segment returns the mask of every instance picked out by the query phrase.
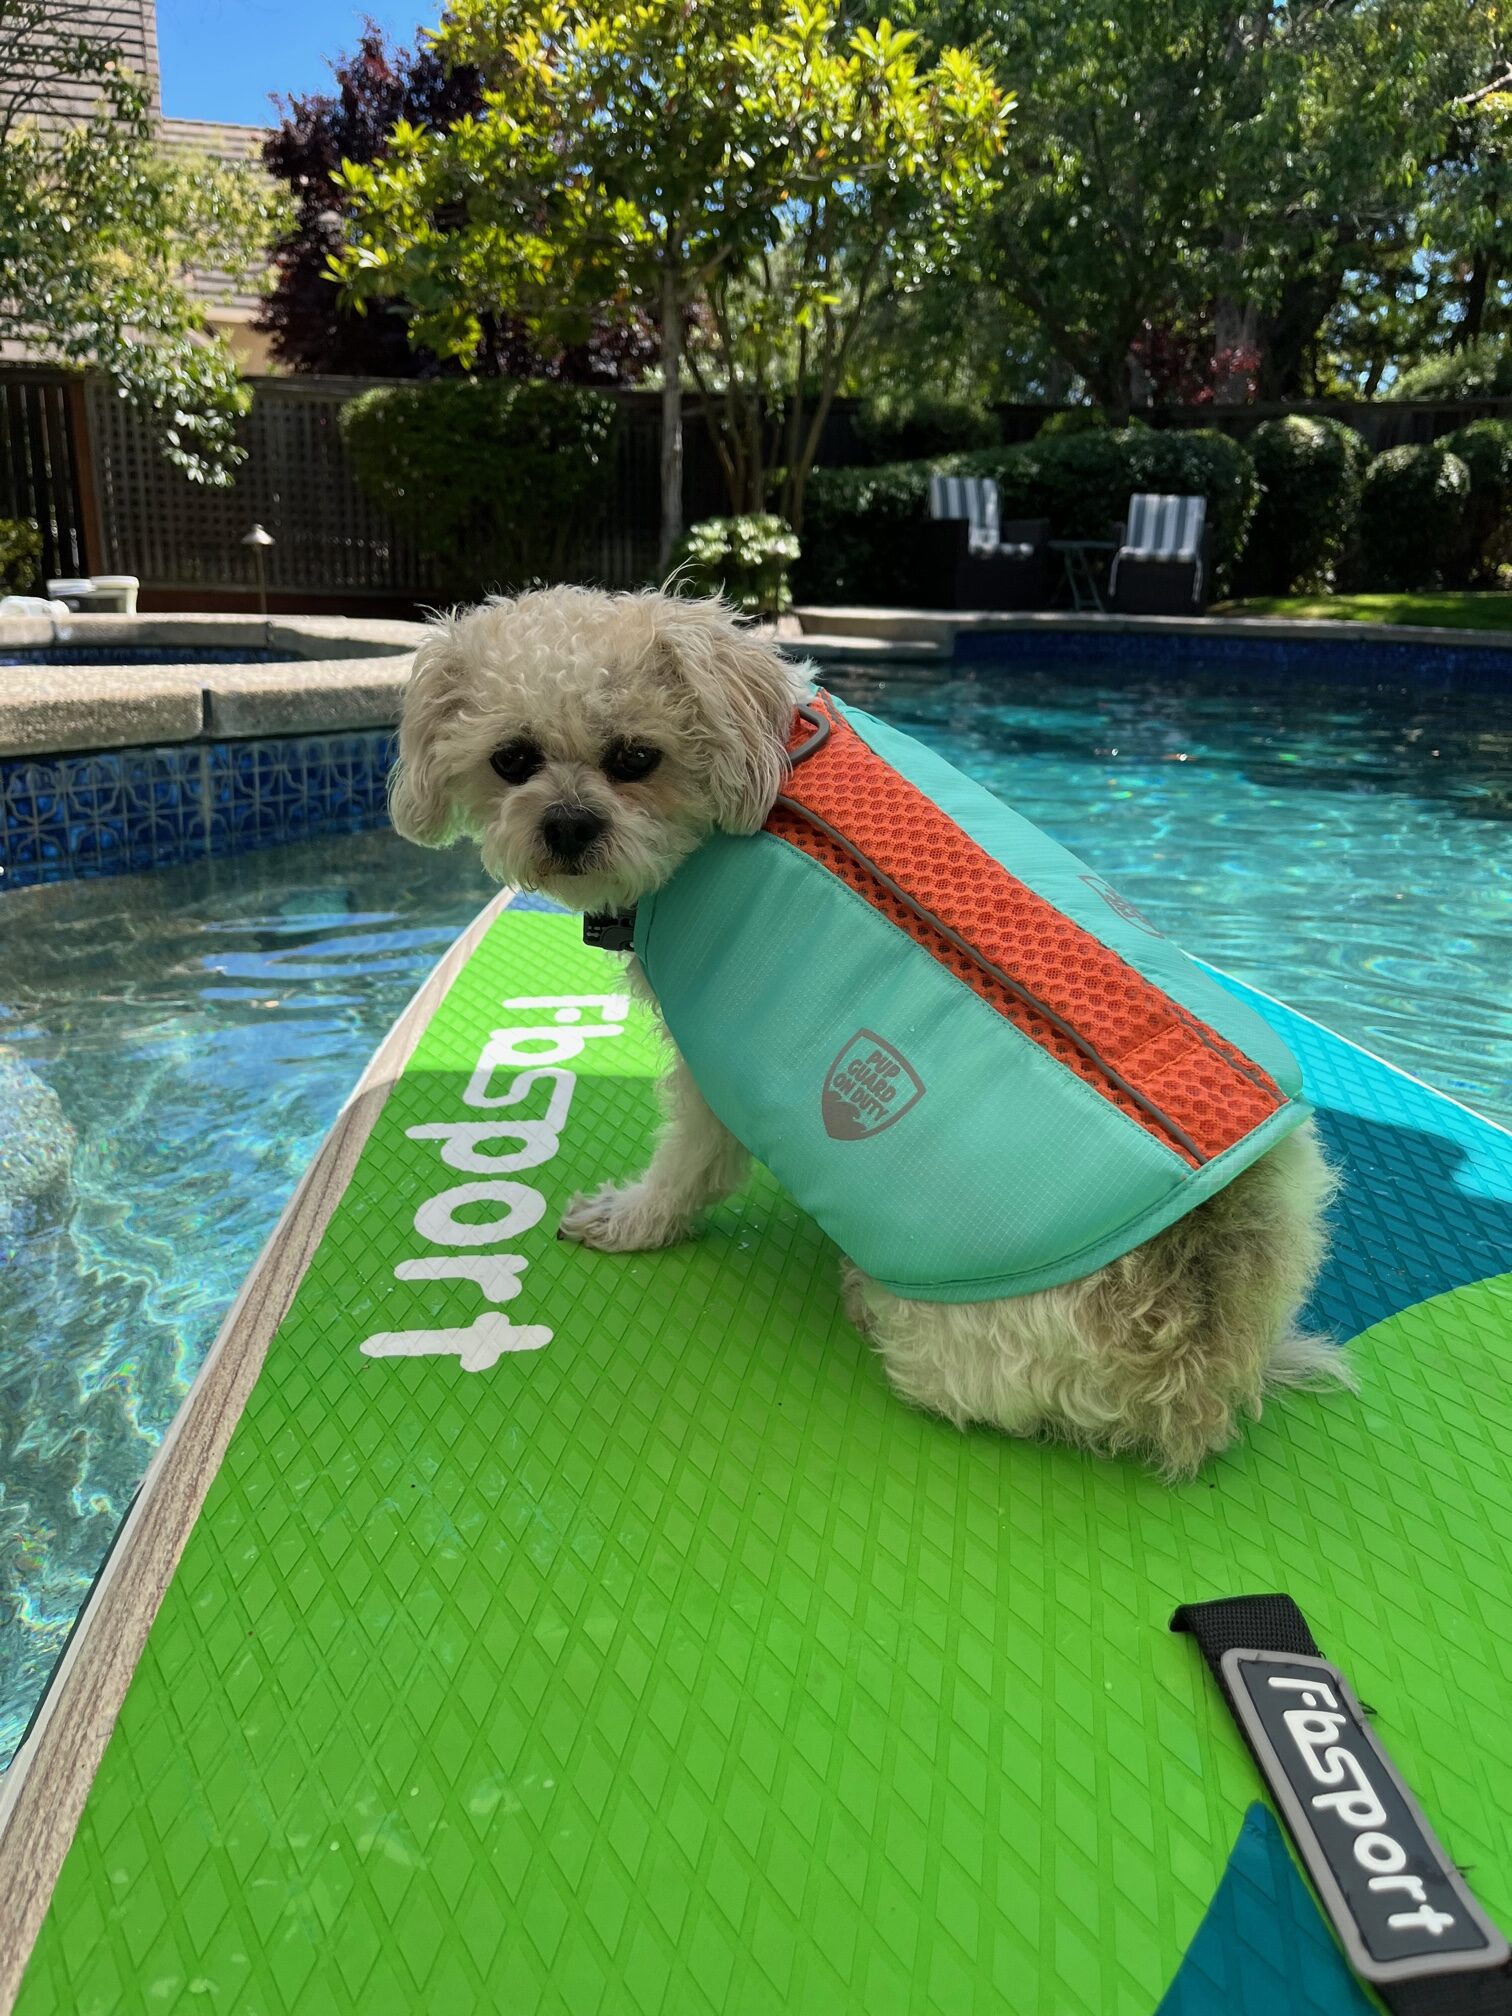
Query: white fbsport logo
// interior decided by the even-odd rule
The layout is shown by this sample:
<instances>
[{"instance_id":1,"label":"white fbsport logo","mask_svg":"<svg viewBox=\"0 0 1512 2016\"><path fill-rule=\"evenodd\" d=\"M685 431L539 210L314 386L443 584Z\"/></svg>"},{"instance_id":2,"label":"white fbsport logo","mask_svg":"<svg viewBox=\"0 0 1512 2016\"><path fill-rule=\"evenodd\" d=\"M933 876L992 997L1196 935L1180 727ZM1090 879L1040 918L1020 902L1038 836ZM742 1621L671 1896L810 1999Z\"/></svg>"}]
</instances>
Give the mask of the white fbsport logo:
<instances>
[{"instance_id":1,"label":"white fbsport logo","mask_svg":"<svg viewBox=\"0 0 1512 2016\"><path fill-rule=\"evenodd\" d=\"M629 1003L624 995L512 997L501 1004L506 1010L551 1012L551 1020L491 1031L462 1095L464 1106L497 1117L436 1122L407 1128L409 1138L435 1142L446 1167L484 1179L455 1184L422 1202L414 1214L414 1230L436 1253L402 1261L392 1270L399 1281L457 1280L471 1282L490 1305L512 1302L521 1292L527 1261L520 1253L468 1251L515 1241L538 1225L547 1207L542 1191L516 1177L550 1162L558 1154L577 1076L563 1066L582 1055L590 1042L623 1036ZM376 1358L455 1354L468 1372L487 1372L505 1353L540 1350L554 1335L543 1325L516 1325L497 1305L479 1314L468 1326L378 1332L361 1343L362 1354ZM475 1220L459 1216L469 1206L488 1206L491 1215ZM525 1118L513 1109L541 1106L545 1109ZM502 1071L515 1074L500 1086Z\"/></svg>"},{"instance_id":2,"label":"white fbsport logo","mask_svg":"<svg viewBox=\"0 0 1512 2016\"><path fill-rule=\"evenodd\" d=\"M1365 1712L1336 1666L1321 1658L1231 1647L1219 1660L1230 1702L1351 1962L1364 1979L1380 1984L1439 1974L1503 1968L1509 1960L1508 1944L1480 1908L1365 1719Z\"/></svg>"}]
</instances>

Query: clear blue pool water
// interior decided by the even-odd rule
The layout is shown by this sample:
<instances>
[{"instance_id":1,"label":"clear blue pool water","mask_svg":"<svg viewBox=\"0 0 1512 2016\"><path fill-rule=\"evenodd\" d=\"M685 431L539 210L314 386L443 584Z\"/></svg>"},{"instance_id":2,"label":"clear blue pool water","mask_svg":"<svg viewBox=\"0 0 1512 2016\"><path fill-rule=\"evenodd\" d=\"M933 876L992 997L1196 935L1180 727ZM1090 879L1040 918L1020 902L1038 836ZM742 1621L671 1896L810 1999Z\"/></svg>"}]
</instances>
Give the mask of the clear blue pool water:
<instances>
[{"instance_id":1,"label":"clear blue pool water","mask_svg":"<svg viewBox=\"0 0 1512 2016\"><path fill-rule=\"evenodd\" d=\"M18 891L0 898L0 1056L20 1060L55 1090L77 1138L68 1193L42 1210L16 1209L8 1233L0 1184L0 1764L8 1759L146 1466L260 1246L363 1066L410 995L490 892L474 862L410 848L388 831L316 842L148 874Z\"/></svg>"},{"instance_id":2,"label":"clear blue pool water","mask_svg":"<svg viewBox=\"0 0 1512 2016\"><path fill-rule=\"evenodd\" d=\"M878 680L864 672L824 676L837 693L928 742L1091 863L1184 947L1296 1007L1486 1115L1512 1127L1512 693L1413 696L1396 689L1254 686L1240 679L1099 682L1096 668L1060 665L1042 672L985 670L978 676Z\"/></svg>"},{"instance_id":3,"label":"clear blue pool water","mask_svg":"<svg viewBox=\"0 0 1512 2016\"><path fill-rule=\"evenodd\" d=\"M70 1186L42 1208L0 1217L0 1760L14 1747L144 1469L260 1245L361 1068L408 997L488 892L467 854L425 855L386 833L324 841L144 876L18 891L0 900L0 1062L23 1065L54 1090L77 1136ZM826 673L834 689L930 742L1081 853L1181 942L1507 1124L1512 1116L1512 700L1190 682L1100 685L1095 670L1060 667L938 679Z\"/></svg>"}]
</instances>

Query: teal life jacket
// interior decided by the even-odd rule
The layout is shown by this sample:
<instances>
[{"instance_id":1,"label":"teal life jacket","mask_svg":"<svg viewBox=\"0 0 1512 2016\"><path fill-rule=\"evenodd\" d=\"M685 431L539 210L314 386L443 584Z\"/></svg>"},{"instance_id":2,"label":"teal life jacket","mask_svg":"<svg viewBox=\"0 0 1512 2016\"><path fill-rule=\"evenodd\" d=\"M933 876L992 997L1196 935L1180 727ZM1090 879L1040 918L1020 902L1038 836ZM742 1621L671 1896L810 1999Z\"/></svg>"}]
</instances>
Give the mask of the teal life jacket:
<instances>
[{"instance_id":1,"label":"teal life jacket","mask_svg":"<svg viewBox=\"0 0 1512 2016\"><path fill-rule=\"evenodd\" d=\"M755 837L711 836L636 913L632 941L671 1033L713 1111L862 1270L904 1298L961 1302L1019 1294L1080 1278L1140 1244L1209 1197L1307 1116L1298 1067L1278 1036L1064 848L920 743L821 692L798 712L785 791Z\"/></svg>"}]
</instances>

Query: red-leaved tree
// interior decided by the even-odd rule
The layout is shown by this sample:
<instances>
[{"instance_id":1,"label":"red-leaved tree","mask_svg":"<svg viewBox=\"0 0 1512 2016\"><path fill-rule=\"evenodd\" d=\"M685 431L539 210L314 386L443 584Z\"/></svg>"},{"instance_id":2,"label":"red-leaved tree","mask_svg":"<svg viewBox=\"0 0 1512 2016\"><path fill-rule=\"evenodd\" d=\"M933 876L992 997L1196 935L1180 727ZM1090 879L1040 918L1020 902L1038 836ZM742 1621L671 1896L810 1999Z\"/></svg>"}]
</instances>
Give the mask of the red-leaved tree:
<instances>
[{"instance_id":1,"label":"red-leaved tree","mask_svg":"<svg viewBox=\"0 0 1512 2016\"><path fill-rule=\"evenodd\" d=\"M344 243L342 220L347 197L332 178L344 159L365 164L383 158L396 121L434 130L482 109L477 73L469 67L445 68L426 42L414 50L387 46L382 30L369 19L356 51L333 63L335 91L279 100L282 122L264 144L263 160L271 175L289 185L296 205L294 226L275 248L276 283L258 319L280 364L293 371L383 377L431 376L449 368L409 342L404 303L381 304L362 315L344 307L327 270L327 258ZM655 334L645 322L595 325L584 342L549 356L532 347L517 325L504 316L485 318L484 341L474 367L478 373L602 385L633 382L656 357Z\"/></svg>"}]
</instances>

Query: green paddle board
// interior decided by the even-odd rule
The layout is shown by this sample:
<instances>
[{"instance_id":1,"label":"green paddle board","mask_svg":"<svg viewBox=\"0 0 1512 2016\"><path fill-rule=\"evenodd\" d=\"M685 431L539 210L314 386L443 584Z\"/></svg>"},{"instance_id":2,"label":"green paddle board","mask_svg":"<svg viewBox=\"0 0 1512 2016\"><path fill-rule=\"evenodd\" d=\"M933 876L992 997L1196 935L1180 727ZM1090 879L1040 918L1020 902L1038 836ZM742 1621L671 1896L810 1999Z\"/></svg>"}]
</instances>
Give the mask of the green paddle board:
<instances>
[{"instance_id":1,"label":"green paddle board","mask_svg":"<svg viewBox=\"0 0 1512 2016\"><path fill-rule=\"evenodd\" d=\"M1168 1628L1180 1603L1284 1590L1374 1714L1373 1728L1491 1917L1512 1923L1512 1138L1274 1004L1258 1003L1298 1053L1347 1188L1314 1317L1352 1345L1361 1391L1287 1396L1194 1483L1171 1490L1134 1465L947 1427L900 1404L839 1308L835 1252L762 1171L686 1245L648 1256L603 1256L557 1241L554 1221L574 1191L638 1169L653 1137L658 1049L609 956L583 947L576 919L506 909L471 955L392 1089L270 1350L149 1635L21 1986L20 2011L552 2012L560 2016L1015 2012L1340 2011L1375 2006L1342 1960L1246 1745L1192 1639Z\"/></svg>"}]
</instances>

